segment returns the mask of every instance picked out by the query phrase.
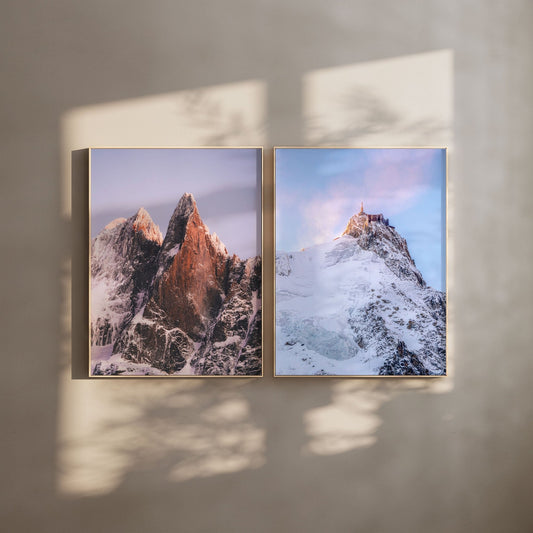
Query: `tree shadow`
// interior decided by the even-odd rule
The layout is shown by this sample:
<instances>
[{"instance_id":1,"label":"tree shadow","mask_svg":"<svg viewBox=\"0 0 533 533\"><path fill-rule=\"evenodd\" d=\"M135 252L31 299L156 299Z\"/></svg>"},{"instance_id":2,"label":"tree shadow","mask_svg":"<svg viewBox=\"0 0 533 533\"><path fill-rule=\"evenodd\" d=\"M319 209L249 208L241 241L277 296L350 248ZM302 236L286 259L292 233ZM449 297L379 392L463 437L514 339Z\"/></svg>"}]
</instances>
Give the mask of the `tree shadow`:
<instances>
[{"instance_id":1,"label":"tree shadow","mask_svg":"<svg viewBox=\"0 0 533 533\"><path fill-rule=\"evenodd\" d=\"M252 531L271 531L276 523L296 529L329 530L332 518L320 505L309 505L317 493L317 483L330 477L339 483L328 488L327 505L332 514L340 513L334 524L349 531L355 523L340 512L355 494L370 504L373 492L366 493L349 481L358 476L370 484L375 475L385 476L383 465L372 471L385 445L379 442L398 430L398 422L385 429L383 415L391 399L416 390L418 399L449 390L442 380L395 380L273 378L273 261L274 257L272 151L265 152L263 211L264 288L263 293L264 379L171 380L86 380L88 364L88 226L87 150L72 153L72 278L71 383L63 387L61 401L65 410L59 432L58 487L60 496L75 502L90 524L98 524L98 510L125 499L133 506L128 517L111 514L110 523L141 531L143 500L149 493L156 524L170 523L178 502L182 521L196 520L198 530L226 530L222 522L235 519L233 501L249 510L242 522ZM347 121L334 132L320 125L320 117L312 117L304 126L319 144L335 144L392 129L399 131L409 129L419 137L445 127L427 122L409 123L388 105L359 87L352 87L338 103L347 109ZM203 132L206 144L230 144L241 135L244 119L225 113L222 105L202 90L186 92L176 103L176 112L185 114ZM301 493L302 500L289 508L283 503L292 500L295 493ZM272 507L263 510L260 495L265 491ZM268 509L268 523L258 523L256 516L264 516ZM375 521L367 515L362 521L371 529ZM256 137L264 134L266 124L255 132ZM345 478L346 465L352 463L349 478ZM68 360L63 361L65 373L69 368Z\"/></svg>"},{"instance_id":2,"label":"tree shadow","mask_svg":"<svg viewBox=\"0 0 533 533\"><path fill-rule=\"evenodd\" d=\"M6 3L0 37L5 52L3 93L2 208L8 222L3 244L3 435L5 465L2 522L5 531L148 532L369 532L532 531L531 504L531 334L529 221L529 118L531 41L529 4L523 1L491 4L432 1L418 5L402 2L273 2L185 3L60 2L31 6L24 2ZM310 71L434 50L439 47L454 49L457 59L450 81L456 90L454 133L456 141L451 185L454 222L453 294L458 306L448 307L451 349L459 360L453 393L430 394L429 383L412 394L402 380L393 400L374 404L360 391L374 387L375 398L390 394L391 381L273 379L268 371L272 362L271 330L265 329L265 378L241 385L233 381L201 381L197 390L181 390L176 382L160 381L166 392L153 398L143 380L98 382L73 378L87 368L80 358L87 349L87 249L83 197L74 194L72 219L62 211L66 186L61 174L61 159L72 150L94 144L83 141L70 147L58 125L73 108L253 78L265 80L267 108L263 143L309 144L302 109L302 77ZM263 465L179 481L170 479L166 470L185 463L190 449L174 445L183 418L192 423L181 397L197 398L200 404L189 412L201 420L188 442L202 444L192 457L207 457L203 443L223 430L224 423L202 419L228 394L248 406L244 419L231 419L237 435L261 430ZM58 485L58 467L66 474L62 446L86 442L97 448L108 431L118 452L112 458L101 456L88 462L93 473L110 468L120 454L128 465L108 492L82 496L84 480L70 493ZM313 142L346 145L383 134L378 119L400 129L403 120L392 114L369 113L358 126L355 113L337 133L312 115ZM93 399L107 394L118 402L116 433L108 418L102 433L92 433ZM159 128L148 116L142 122L106 124L122 131L119 145L144 128ZM365 434L352 431L356 419L368 415L373 444L341 450ZM265 179L265 227L272 229L272 179ZM200 142L224 143L223 134L205 124ZM164 143L181 144L189 132L186 127L161 136ZM243 120L229 114L222 122L236 139ZM504 196L513 215L499 215L495 207ZM95 144L108 144L107 127L100 127ZM153 456L141 449L153 439L159 442ZM271 150L266 151L265 175L272 171ZM274 317L265 297L265 325ZM414 123L419 140L426 125ZM265 264L265 278L272 278L272 265ZM121 419L132 404L135 417ZM105 404L107 414L115 413L113 402ZM246 455L247 451L231 443L230 448ZM321 420L336 420L329 430ZM264 247L273 258L270 240ZM165 394L175 403L165 406Z\"/></svg>"},{"instance_id":3,"label":"tree shadow","mask_svg":"<svg viewBox=\"0 0 533 533\"><path fill-rule=\"evenodd\" d=\"M10 513L25 530L37 530L45 520L59 530L160 531L175 529L198 531L355 531L378 531L383 522L375 513L377 501L384 500L387 508L405 522L401 507L409 507L409 498L389 469L405 482L419 479L420 468L412 473L400 466L403 452L408 456L407 465L413 466L408 441L424 440L423 428L409 426L410 436L400 446L394 441L403 431L405 401L394 407L388 399L402 395L410 387L385 381L322 379L272 379L273 289L273 190L271 150L265 151L264 237L264 352L265 378L250 380L145 381L141 379L98 381L78 378L87 377L88 304L87 150L72 153L72 212L67 224L71 241L66 253L72 264L63 274L71 279L71 326L64 329L60 339L59 390L49 442L44 443L58 478L47 480L48 495L31 502L31 510L25 513L25 497ZM198 128L194 136L206 144L249 144L242 139L265 137L274 140L287 135L283 125L292 121L292 133L316 127L281 113L286 95L270 82L268 100L278 105L258 128L249 130L245 116L226 111L219 103L194 90L174 107L176 114L186 113ZM358 126L356 113L347 128L336 133L318 128L317 143L345 143L346 139L380 131L379 121L400 129L402 119L378 102L367 102L371 109ZM416 401L431 403L430 381L417 385ZM297 71L285 84L299 88L303 72ZM140 84L139 94L159 92ZM429 460L421 453L420 467L428 468ZM435 473L446 477L444 460ZM110 98L126 88L121 85L109 93ZM216 75L205 75L206 82L216 82ZM346 511L352 509L357 501L359 516ZM136 91L129 86L124 94L133 96ZM105 101L106 91L101 89L100 100ZM417 410L411 398L407 407Z\"/></svg>"},{"instance_id":4,"label":"tree shadow","mask_svg":"<svg viewBox=\"0 0 533 533\"><path fill-rule=\"evenodd\" d=\"M337 114L342 110L342 118L334 124L330 123L326 112L308 112L304 118L305 128L309 142L320 146L359 146L364 139L385 135L389 138L401 139L401 146L426 146L430 144L439 144L432 141L428 144L428 139L448 139L448 134L450 130L450 123L433 117L413 120L398 111L392 103L378 96L367 87L359 84L354 84L338 92L331 101L327 102L327 109Z\"/></svg>"}]
</instances>

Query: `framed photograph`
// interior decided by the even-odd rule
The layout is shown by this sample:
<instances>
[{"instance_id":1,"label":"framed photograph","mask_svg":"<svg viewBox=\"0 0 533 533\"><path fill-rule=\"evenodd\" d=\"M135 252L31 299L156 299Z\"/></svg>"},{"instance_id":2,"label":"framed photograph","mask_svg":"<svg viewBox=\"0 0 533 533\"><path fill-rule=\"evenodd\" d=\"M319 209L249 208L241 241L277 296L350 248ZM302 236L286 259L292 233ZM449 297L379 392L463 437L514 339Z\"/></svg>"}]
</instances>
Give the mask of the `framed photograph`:
<instances>
[{"instance_id":1,"label":"framed photograph","mask_svg":"<svg viewBox=\"0 0 533 533\"><path fill-rule=\"evenodd\" d=\"M447 369L446 340L446 213L447 148L275 148L275 363L275 376L444 376Z\"/></svg>"},{"instance_id":2,"label":"framed photograph","mask_svg":"<svg viewBox=\"0 0 533 533\"><path fill-rule=\"evenodd\" d=\"M262 376L262 210L262 147L240 148L90 148L89 153L90 272L89 277L90 325L89 376Z\"/></svg>"}]
</instances>

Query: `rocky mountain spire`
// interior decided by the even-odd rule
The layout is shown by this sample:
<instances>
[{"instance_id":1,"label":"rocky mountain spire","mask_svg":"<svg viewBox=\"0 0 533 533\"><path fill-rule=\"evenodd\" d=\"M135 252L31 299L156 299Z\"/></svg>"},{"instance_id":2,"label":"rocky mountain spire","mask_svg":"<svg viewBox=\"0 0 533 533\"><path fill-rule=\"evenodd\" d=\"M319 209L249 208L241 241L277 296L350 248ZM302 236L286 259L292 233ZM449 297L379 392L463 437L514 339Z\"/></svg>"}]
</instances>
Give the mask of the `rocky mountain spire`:
<instances>
[{"instance_id":1,"label":"rocky mountain spire","mask_svg":"<svg viewBox=\"0 0 533 533\"><path fill-rule=\"evenodd\" d=\"M406 276L414 280L421 286L425 286L425 282L417 268L409 252L406 240L402 237L382 214L373 215L364 213L354 214L350 219L342 235L348 235L355 238L359 246L365 250L371 250L384 259L388 267L395 273L404 277Z\"/></svg>"},{"instance_id":2,"label":"rocky mountain spire","mask_svg":"<svg viewBox=\"0 0 533 533\"><path fill-rule=\"evenodd\" d=\"M210 235L209 230L202 220L199 214L196 202L192 194L186 192L180 199L170 219L165 237L163 241L159 255L157 276L154 280L154 286L159 283L161 275L168 270L187 239L187 235L203 236L203 240L210 243L211 246L228 255L227 250L221 242L216 234ZM198 250L202 249L199 243Z\"/></svg>"},{"instance_id":3,"label":"rocky mountain spire","mask_svg":"<svg viewBox=\"0 0 533 533\"><path fill-rule=\"evenodd\" d=\"M153 221L148 212L143 207L142 206L132 218L131 221L133 231L142 233L147 240L153 241L161 245L163 241L163 237L159 228Z\"/></svg>"},{"instance_id":4,"label":"rocky mountain spire","mask_svg":"<svg viewBox=\"0 0 533 533\"><path fill-rule=\"evenodd\" d=\"M223 299L225 278L230 256L216 235L210 235L197 210L196 202L191 194L184 194L180 200L171 218L163 246L160 260L163 273L156 281L147 312L158 307L158 312L163 311L170 322L176 324L193 337L204 333L206 320L216 314Z\"/></svg>"},{"instance_id":5,"label":"rocky mountain spire","mask_svg":"<svg viewBox=\"0 0 533 533\"><path fill-rule=\"evenodd\" d=\"M196 221L202 223L198 213L196 202L192 194L186 192L180 199L170 219L162 248L165 251L177 245L181 245L184 239L187 226L190 218L196 216Z\"/></svg>"},{"instance_id":6,"label":"rocky mountain spire","mask_svg":"<svg viewBox=\"0 0 533 533\"><path fill-rule=\"evenodd\" d=\"M235 255L231 256L216 234L211 234L201 218L193 194L186 193L180 199L169 222L168 229L156 261L156 271L152 278L145 305L113 345L113 353L120 354L125 359L170 373L180 372L202 374L242 374L257 375L261 370L261 311L260 307L261 261L259 257L242 261Z\"/></svg>"},{"instance_id":7,"label":"rocky mountain spire","mask_svg":"<svg viewBox=\"0 0 533 533\"><path fill-rule=\"evenodd\" d=\"M146 302L147 293L157 266L157 259L163 238L158 226L154 223L145 209L142 208L128 219L120 218L109 223L91 243L91 295L105 294L105 297L92 298L91 309L92 344L105 345L114 342L124 327Z\"/></svg>"}]
</instances>

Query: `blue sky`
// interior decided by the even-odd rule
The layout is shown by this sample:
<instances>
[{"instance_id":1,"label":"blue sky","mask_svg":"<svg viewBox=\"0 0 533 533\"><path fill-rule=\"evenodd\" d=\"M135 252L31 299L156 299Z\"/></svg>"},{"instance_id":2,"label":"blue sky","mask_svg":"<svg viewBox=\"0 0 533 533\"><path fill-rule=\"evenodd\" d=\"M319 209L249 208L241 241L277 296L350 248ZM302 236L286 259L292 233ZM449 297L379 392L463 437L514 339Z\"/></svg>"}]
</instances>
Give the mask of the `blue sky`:
<instances>
[{"instance_id":1,"label":"blue sky","mask_svg":"<svg viewBox=\"0 0 533 533\"><path fill-rule=\"evenodd\" d=\"M367 213L382 213L407 241L411 255L427 283L436 289L445 290L445 216L446 150L440 149L276 149L276 250L292 251L333 239L343 232L350 217L359 211L361 200Z\"/></svg>"},{"instance_id":2,"label":"blue sky","mask_svg":"<svg viewBox=\"0 0 533 533\"><path fill-rule=\"evenodd\" d=\"M202 149L149 148L145 149L92 149L91 154L91 233L94 238L112 219L132 216L140 207L144 207L165 235L170 217L181 197L186 191L194 195L200 215L211 231L217 233L229 252L244 258L259 254L261 249L261 149Z\"/></svg>"}]
</instances>

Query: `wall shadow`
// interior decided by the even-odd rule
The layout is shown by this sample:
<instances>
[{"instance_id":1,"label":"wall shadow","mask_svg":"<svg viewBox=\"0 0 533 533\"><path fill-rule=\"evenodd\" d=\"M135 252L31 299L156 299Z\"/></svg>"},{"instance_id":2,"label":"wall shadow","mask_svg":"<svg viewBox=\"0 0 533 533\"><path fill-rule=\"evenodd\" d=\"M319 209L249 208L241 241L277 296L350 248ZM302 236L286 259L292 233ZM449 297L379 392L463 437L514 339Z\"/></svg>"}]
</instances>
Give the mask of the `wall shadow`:
<instances>
[{"instance_id":1,"label":"wall shadow","mask_svg":"<svg viewBox=\"0 0 533 533\"><path fill-rule=\"evenodd\" d=\"M71 199L72 205L71 224L76 230L71 232L71 266L70 303L71 315L69 324L71 345L71 379L83 379L88 378L89 361L89 253L89 149L80 149L72 152L71 159L72 176L71 181ZM63 364L68 366L68 360L62 360Z\"/></svg>"},{"instance_id":2,"label":"wall shadow","mask_svg":"<svg viewBox=\"0 0 533 533\"><path fill-rule=\"evenodd\" d=\"M422 380L341 380L272 379L273 347L273 265L274 261L272 149L264 152L263 196L264 322L264 378L259 380L197 380L193 383L176 380L135 380L130 386L117 380L88 380L83 385L62 381L58 488L65 496L96 497L133 490L148 484L155 489L190 482L195 479L234 475L256 469L270 472L285 469L296 463L309 465L313 458L323 460L375 445L383 421L379 413L386 403L403 392L442 393L452 390L451 378ZM174 131L180 123L195 125L190 138L208 144L215 140L220 145L231 144L237 134L234 124L244 124L247 110L263 109L264 83L243 84L242 90L248 95L238 113L233 107L233 90L240 91L238 86L213 87L139 99L68 111L64 123L64 147L94 144L104 130L119 140L124 123L136 122L150 113L153 125L166 120L165 130ZM87 260L88 240L79 236L87 234L87 150L73 150L72 155L72 223L73 227L72 324L72 377L87 378ZM349 91L350 98L337 100L325 94L320 101L313 95L314 85L303 85L302 101L319 103L315 122L328 121L329 106L342 107L341 111L349 116L349 128L324 124L319 142L357 139L367 132L378 133L395 125L400 144L400 131L408 129L410 135L427 135L427 123L409 122L409 116L393 110L393 104L363 91ZM425 57L426 64L441 60L441 83L451 84L448 56ZM330 72L321 69L319 79L337 91L339 68ZM266 130L264 126L240 133L249 145L258 142ZM147 145L153 128L137 132L133 145ZM366 119L353 129L350 116L356 109L365 109ZM171 102L177 103L180 112L170 118L166 115ZM452 124L450 117L446 125L436 129L440 134ZM95 460L107 468L94 470ZM387 61L380 61L380 72L387 68ZM332 85L327 82L328 75L336 80ZM312 72L304 80L314 79ZM395 70L398 59L392 61ZM449 101L440 102L445 108Z\"/></svg>"},{"instance_id":3,"label":"wall shadow","mask_svg":"<svg viewBox=\"0 0 533 533\"><path fill-rule=\"evenodd\" d=\"M165 2L106 3L99 1L28 7L24 2L6 4L0 40L6 53L2 136L3 212L19 227L3 234L5 294L2 322L5 329L3 378L6 460L2 523L8 531L146 532L189 531L297 531L374 532L527 531L533 528L529 507L531 488L531 347L530 265L533 258L528 231L530 220L530 95L531 5L521 0L485 7L481 2L371 3L270 1L254 3L189 4ZM450 285L451 350L456 354L454 380L403 381L273 379L267 370L272 364L272 344L265 329L265 378L251 381L158 382L159 389L140 379L124 382L77 379L85 366L87 246L76 237L86 235L85 198L70 189L71 151L93 145L186 145L210 142L265 145L265 175L272 175L271 144L309 144L316 134L317 142L339 142L349 135L352 143L399 143L386 133L417 125L380 93L375 95L388 111L363 115L364 128L355 123L361 115L348 113L350 123L329 124L328 100L316 93L317 108L304 95L308 73L441 49L454 50L453 154L450 160L451 238L455 241L449 259L455 274ZM218 128L207 120L200 128L184 120L173 91L191 91L186 104L196 108L195 89L230 84L231 110ZM265 179L264 228L272 228L272 181ZM361 80L347 79L349 107L361 104ZM505 196L515 215L494 225L496 207ZM131 99L140 97L155 98L140 114L132 115ZM265 286L264 323L273 324L272 298ZM422 122L416 138L422 139L439 122ZM122 103L107 123L105 103ZM273 241L265 239L264 254L273 258ZM331 100L340 111L347 101L331 94ZM272 265L265 261L264 279L272 279ZM255 80L243 93L233 85ZM234 107L246 110L241 119L234 118ZM451 382L454 390L437 389ZM392 125L384 132L379 120Z\"/></svg>"}]
</instances>

